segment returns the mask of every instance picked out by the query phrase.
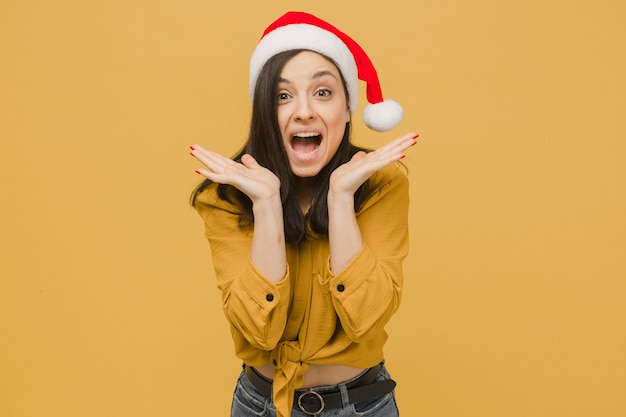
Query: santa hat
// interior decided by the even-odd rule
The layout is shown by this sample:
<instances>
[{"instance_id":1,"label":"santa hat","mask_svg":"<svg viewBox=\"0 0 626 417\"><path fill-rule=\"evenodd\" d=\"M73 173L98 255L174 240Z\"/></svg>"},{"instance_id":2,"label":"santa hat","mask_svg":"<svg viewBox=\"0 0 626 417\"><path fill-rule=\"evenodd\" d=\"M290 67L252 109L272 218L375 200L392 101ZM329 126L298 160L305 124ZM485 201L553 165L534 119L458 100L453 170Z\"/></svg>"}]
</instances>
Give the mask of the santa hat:
<instances>
[{"instance_id":1,"label":"santa hat","mask_svg":"<svg viewBox=\"0 0 626 417\"><path fill-rule=\"evenodd\" d=\"M250 72L250 94L253 98L257 78L262 68L271 57L281 52L296 49L305 49L314 51L329 57L337 64L347 86L351 114L354 114L358 100L358 79L364 81L367 85L366 92L368 104L364 110L362 117L366 125L371 129L377 131L389 131L398 125L402 119L403 113L402 107L395 101L388 99L384 100L379 80L375 68L366 53L353 39L330 24L310 14L302 12L288 12L270 25L265 31L251 57Z\"/></svg>"}]
</instances>

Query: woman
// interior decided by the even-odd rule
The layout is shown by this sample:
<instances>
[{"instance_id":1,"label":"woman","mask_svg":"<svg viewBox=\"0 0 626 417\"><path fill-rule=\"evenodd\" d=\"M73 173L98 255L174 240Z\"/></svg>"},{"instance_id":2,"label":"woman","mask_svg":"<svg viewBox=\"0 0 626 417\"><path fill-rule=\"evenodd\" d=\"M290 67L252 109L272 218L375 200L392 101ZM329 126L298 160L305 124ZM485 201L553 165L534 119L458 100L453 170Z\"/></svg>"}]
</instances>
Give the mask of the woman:
<instances>
[{"instance_id":1,"label":"woman","mask_svg":"<svg viewBox=\"0 0 626 417\"><path fill-rule=\"evenodd\" d=\"M196 171L207 179L192 194L192 203L203 218L226 316L230 324L237 356L245 363L233 397L231 416L346 416L351 415L388 416L398 415L393 389L395 385L384 366L383 346L387 338L384 327L399 306L402 283L402 262L408 250L408 179L394 163L403 157L405 150L416 143L417 134L408 133L369 153L350 144L351 119L358 100L358 77L368 83L368 106L363 116L367 125L376 130L389 130L400 122L403 110L393 101L383 100L375 70L361 48L351 39L326 22L306 13L289 12L270 25L252 55L250 88L253 105L249 140L232 160L193 144L191 154L207 167Z\"/></svg>"}]
</instances>

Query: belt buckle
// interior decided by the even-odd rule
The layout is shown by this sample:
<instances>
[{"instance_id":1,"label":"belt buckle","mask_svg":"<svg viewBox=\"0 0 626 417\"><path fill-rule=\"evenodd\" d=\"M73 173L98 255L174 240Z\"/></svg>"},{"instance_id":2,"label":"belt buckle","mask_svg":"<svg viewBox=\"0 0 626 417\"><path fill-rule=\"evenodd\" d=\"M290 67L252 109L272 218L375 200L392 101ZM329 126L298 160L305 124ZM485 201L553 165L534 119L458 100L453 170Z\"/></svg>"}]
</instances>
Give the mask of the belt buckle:
<instances>
[{"instance_id":1,"label":"belt buckle","mask_svg":"<svg viewBox=\"0 0 626 417\"><path fill-rule=\"evenodd\" d=\"M302 412L308 415L318 415L323 411L325 407L325 403L322 395L312 390L308 390L300 395L297 400L298 406ZM312 406L314 401L319 402L319 409L315 411L310 411L305 409L305 405ZM305 404L303 403L303 399L308 402Z\"/></svg>"}]
</instances>

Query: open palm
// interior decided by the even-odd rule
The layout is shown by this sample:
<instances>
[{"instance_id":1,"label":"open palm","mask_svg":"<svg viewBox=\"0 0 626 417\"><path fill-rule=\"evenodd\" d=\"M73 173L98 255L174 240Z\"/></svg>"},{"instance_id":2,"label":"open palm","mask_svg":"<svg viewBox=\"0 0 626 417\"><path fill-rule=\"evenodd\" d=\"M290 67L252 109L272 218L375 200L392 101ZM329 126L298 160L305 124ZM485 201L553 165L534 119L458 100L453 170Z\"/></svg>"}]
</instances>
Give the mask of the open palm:
<instances>
[{"instance_id":1,"label":"open palm","mask_svg":"<svg viewBox=\"0 0 626 417\"><path fill-rule=\"evenodd\" d=\"M404 151L416 143L415 139L418 135L410 133L395 139L374 151L367 153L362 151L355 154L350 161L340 166L331 174L329 192L335 195L349 194L353 195L360 186L375 172L404 157Z\"/></svg>"},{"instance_id":2,"label":"open palm","mask_svg":"<svg viewBox=\"0 0 626 417\"><path fill-rule=\"evenodd\" d=\"M280 181L276 175L266 168L259 165L255 159L250 155L246 154L242 156L240 163L211 151L205 149L198 145L193 145L191 154L206 166L206 169L199 169L197 172L214 182L224 184L229 184L235 187L245 194L254 202L271 198L279 194L280 190Z\"/></svg>"}]
</instances>

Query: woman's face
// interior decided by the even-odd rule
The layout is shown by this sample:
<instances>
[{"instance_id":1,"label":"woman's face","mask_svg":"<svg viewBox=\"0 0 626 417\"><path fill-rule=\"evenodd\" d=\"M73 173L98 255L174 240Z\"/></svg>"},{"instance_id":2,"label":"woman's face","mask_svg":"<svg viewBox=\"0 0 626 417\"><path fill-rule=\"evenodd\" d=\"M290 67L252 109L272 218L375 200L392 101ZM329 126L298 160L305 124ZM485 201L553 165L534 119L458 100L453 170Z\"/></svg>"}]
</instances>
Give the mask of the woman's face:
<instances>
[{"instance_id":1,"label":"woman's face","mask_svg":"<svg viewBox=\"0 0 626 417\"><path fill-rule=\"evenodd\" d=\"M279 126L292 171L297 177L312 177L318 174L328 163L337 151L344 134L346 124L350 119L350 113L340 73L335 65L322 56L314 52L304 51L290 59L282 69L278 86L278 101L277 114Z\"/></svg>"}]
</instances>

